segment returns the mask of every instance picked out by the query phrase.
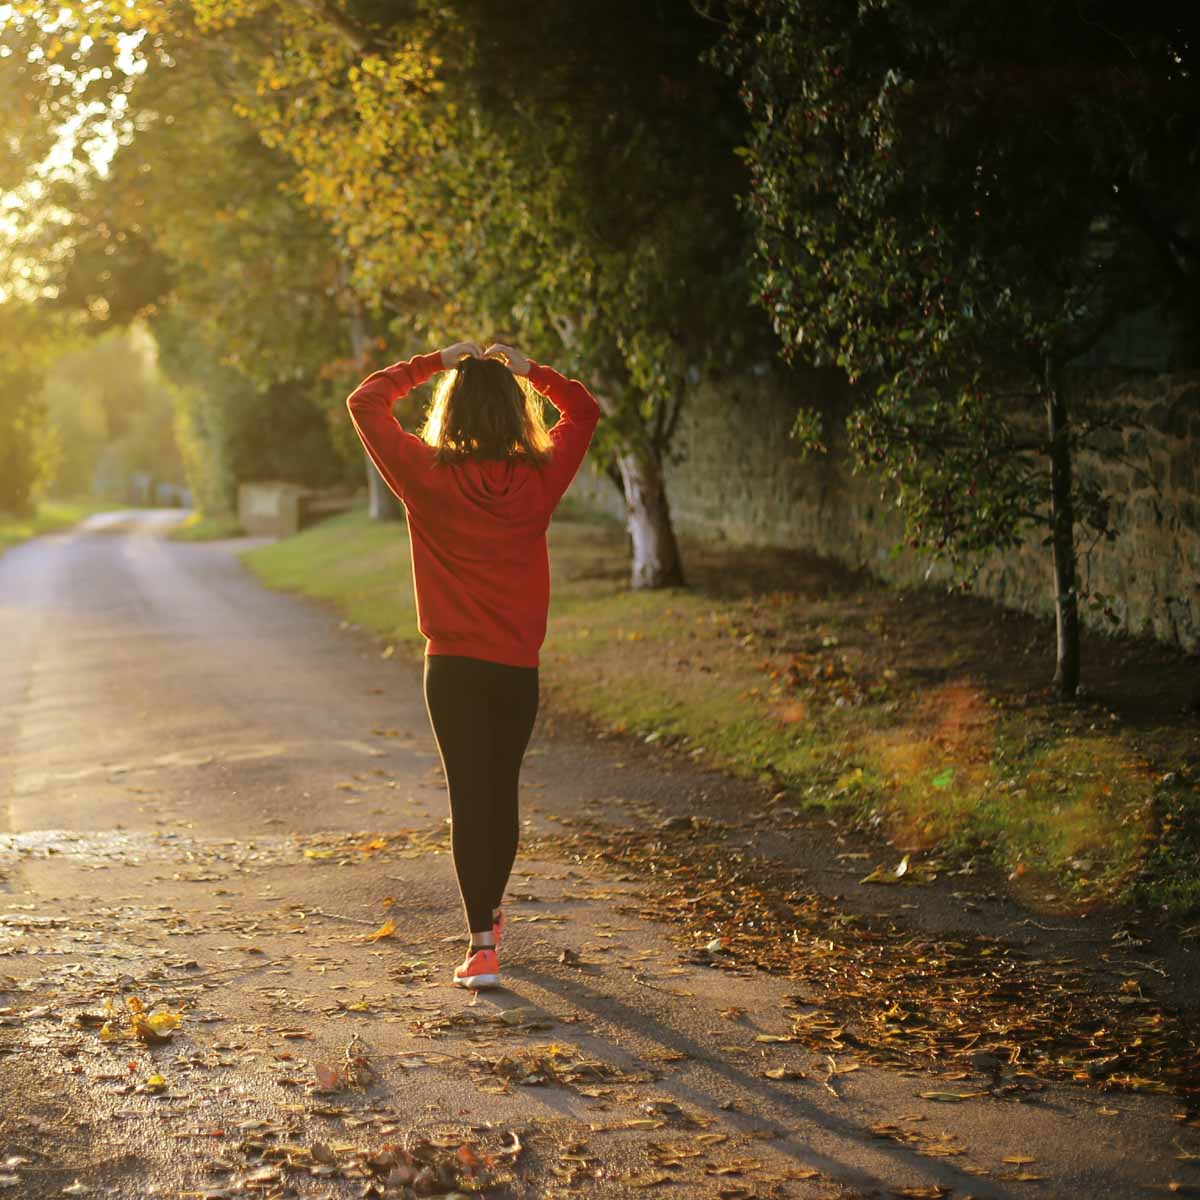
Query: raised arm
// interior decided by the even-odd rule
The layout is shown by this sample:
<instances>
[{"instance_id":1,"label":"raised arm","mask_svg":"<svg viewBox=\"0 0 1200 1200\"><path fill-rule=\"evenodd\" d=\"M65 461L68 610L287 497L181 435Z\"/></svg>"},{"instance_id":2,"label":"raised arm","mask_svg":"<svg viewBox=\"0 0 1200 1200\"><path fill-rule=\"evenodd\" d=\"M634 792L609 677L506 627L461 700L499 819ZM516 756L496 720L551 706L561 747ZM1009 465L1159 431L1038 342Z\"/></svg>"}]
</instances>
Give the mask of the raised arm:
<instances>
[{"instance_id":1,"label":"raised arm","mask_svg":"<svg viewBox=\"0 0 1200 1200\"><path fill-rule=\"evenodd\" d=\"M511 347L497 344L488 348L486 355L503 357L514 374L526 375L536 390L548 399L560 413L560 418L549 432L553 448L551 459L544 472L547 498L551 509L556 505L576 474L586 452L600 416L599 406L584 384L577 380L568 379L552 368L529 359Z\"/></svg>"},{"instance_id":2,"label":"raised arm","mask_svg":"<svg viewBox=\"0 0 1200 1200\"><path fill-rule=\"evenodd\" d=\"M574 478L586 453L600 416L600 410L597 402L583 383L565 377L551 367L530 361L529 380L536 390L543 395L559 410L560 418L549 432L553 448L551 460L545 470L547 494L551 507L555 506Z\"/></svg>"},{"instance_id":3,"label":"raised arm","mask_svg":"<svg viewBox=\"0 0 1200 1200\"><path fill-rule=\"evenodd\" d=\"M440 370L451 366L466 354L481 355L480 348L473 343L457 343L443 351L414 357L374 372L361 382L348 397L347 404L356 431L366 451L393 492L403 500L408 477L429 465L429 447L419 438L404 429L391 410L394 403Z\"/></svg>"}]
</instances>

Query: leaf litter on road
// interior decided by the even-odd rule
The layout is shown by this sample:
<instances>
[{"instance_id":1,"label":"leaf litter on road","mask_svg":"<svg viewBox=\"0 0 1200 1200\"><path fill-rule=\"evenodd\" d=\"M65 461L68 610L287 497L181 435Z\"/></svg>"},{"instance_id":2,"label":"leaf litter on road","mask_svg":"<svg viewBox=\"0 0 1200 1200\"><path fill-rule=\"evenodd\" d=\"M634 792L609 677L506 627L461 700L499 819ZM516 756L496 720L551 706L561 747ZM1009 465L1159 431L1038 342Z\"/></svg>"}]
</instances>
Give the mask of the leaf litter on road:
<instances>
[{"instance_id":1,"label":"leaf litter on road","mask_svg":"<svg viewBox=\"0 0 1200 1200\"><path fill-rule=\"evenodd\" d=\"M1070 958L1039 958L1004 940L977 935L931 936L906 928L886 913L863 917L843 912L834 902L796 888L794 874L765 860L751 862L730 851L716 824L694 817L676 827L660 825L650 837L643 829L579 819L571 832L533 839L526 852L637 876L638 896L615 910L687 929L687 962L720 970L760 969L791 977L803 986L790 1033L777 1035L819 1052L852 1053L869 1066L926 1068L968 1062L969 1056L986 1050L997 1062L990 1094L1020 1097L1038 1088L1040 1079L1066 1079L1107 1089L1200 1095L1200 1033L1193 1019L1156 1000L1150 984L1136 983L1128 990L1097 988L1080 963ZM899 882L922 878L920 865L908 860L900 877L893 866L886 872ZM1088 1068L1101 1059L1114 1062L1098 1077Z\"/></svg>"}]
</instances>

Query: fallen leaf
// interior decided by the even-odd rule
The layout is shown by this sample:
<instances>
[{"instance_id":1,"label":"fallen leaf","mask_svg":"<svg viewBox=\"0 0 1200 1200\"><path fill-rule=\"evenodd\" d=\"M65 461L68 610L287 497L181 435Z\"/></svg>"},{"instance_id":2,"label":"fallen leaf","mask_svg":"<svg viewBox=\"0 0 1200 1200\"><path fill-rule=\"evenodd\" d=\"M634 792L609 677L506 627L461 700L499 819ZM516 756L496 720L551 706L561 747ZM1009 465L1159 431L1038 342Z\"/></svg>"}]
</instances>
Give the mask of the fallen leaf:
<instances>
[{"instance_id":1,"label":"fallen leaf","mask_svg":"<svg viewBox=\"0 0 1200 1200\"><path fill-rule=\"evenodd\" d=\"M181 1014L164 1011L151 1013L145 1016L145 1023L155 1034L161 1037L166 1035L180 1026L182 1019Z\"/></svg>"},{"instance_id":2,"label":"fallen leaf","mask_svg":"<svg viewBox=\"0 0 1200 1200\"><path fill-rule=\"evenodd\" d=\"M470 1174L474 1174L484 1165L469 1144L463 1143L456 1151L454 1156L461 1169Z\"/></svg>"},{"instance_id":3,"label":"fallen leaf","mask_svg":"<svg viewBox=\"0 0 1200 1200\"><path fill-rule=\"evenodd\" d=\"M897 884L899 880L895 873L884 866L880 864L869 874L858 881L862 884Z\"/></svg>"},{"instance_id":4,"label":"fallen leaf","mask_svg":"<svg viewBox=\"0 0 1200 1200\"><path fill-rule=\"evenodd\" d=\"M319 1089L323 1091L332 1091L341 1090L345 1082L341 1072L334 1068L322 1063L312 1063Z\"/></svg>"},{"instance_id":5,"label":"fallen leaf","mask_svg":"<svg viewBox=\"0 0 1200 1200\"><path fill-rule=\"evenodd\" d=\"M389 917L382 926L370 935L367 940L373 942L394 936L396 929L396 925L394 919Z\"/></svg>"},{"instance_id":6,"label":"fallen leaf","mask_svg":"<svg viewBox=\"0 0 1200 1200\"><path fill-rule=\"evenodd\" d=\"M782 1067L763 1070L763 1074L766 1078L774 1080L795 1079L803 1079L807 1077L803 1071Z\"/></svg>"},{"instance_id":7,"label":"fallen leaf","mask_svg":"<svg viewBox=\"0 0 1200 1200\"><path fill-rule=\"evenodd\" d=\"M506 1009L499 1013L499 1020L504 1024L510 1026L520 1025L536 1019L539 1013L533 1006L518 1006Z\"/></svg>"}]
</instances>

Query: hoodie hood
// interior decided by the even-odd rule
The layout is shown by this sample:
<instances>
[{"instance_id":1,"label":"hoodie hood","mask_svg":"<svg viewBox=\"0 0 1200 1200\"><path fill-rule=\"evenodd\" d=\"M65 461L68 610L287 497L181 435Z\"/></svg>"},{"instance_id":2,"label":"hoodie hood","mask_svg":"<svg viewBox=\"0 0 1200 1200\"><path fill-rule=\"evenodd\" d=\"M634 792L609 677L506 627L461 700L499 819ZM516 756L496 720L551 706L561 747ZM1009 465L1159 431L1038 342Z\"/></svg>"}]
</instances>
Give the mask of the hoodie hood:
<instances>
[{"instance_id":1,"label":"hoodie hood","mask_svg":"<svg viewBox=\"0 0 1200 1200\"><path fill-rule=\"evenodd\" d=\"M451 471L462 496L477 508L499 516L516 510L527 512L540 491L540 470L527 463L514 460L469 461L433 469Z\"/></svg>"}]
</instances>

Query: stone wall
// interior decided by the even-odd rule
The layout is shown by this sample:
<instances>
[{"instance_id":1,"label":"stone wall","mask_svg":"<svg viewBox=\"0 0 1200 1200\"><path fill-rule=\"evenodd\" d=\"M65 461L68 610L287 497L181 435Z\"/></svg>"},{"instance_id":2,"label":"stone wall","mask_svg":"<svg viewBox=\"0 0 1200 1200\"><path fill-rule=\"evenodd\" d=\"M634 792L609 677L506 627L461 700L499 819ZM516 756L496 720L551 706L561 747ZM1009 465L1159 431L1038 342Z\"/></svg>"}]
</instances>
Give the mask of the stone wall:
<instances>
[{"instance_id":1,"label":"stone wall","mask_svg":"<svg viewBox=\"0 0 1200 1200\"><path fill-rule=\"evenodd\" d=\"M667 468L668 494L679 530L735 543L811 549L904 585L946 576L926 558L895 549L901 530L899 515L874 480L852 474L835 436L829 456L803 463L788 434L799 403L819 406L827 415L826 430L840 430L849 399L845 385L834 373L812 372L793 375L787 384L765 369L718 387L703 385L690 397L678 438L679 459ZM1111 514L1118 539L1095 546L1081 563L1082 579L1096 592L1114 597L1118 626L1084 609L1088 623L1154 637L1190 650L1200 649L1200 508L1195 491L1200 475L1200 372L1150 376L1093 372L1085 378L1135 404L1144 415L1144 428L1126 434L1123 449L1127 463L1116 465L1083 458L1078 468L1099 473L1113 496ZM995 558L981 571L975 590L1009 606L1038 613L1052 612L1052 580L1049 551L1034 540L1019 550ZM620 499L609 482L585 468L572 490L585 505L620 514Z\"/></svg>"}]
</instances>

